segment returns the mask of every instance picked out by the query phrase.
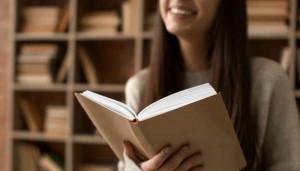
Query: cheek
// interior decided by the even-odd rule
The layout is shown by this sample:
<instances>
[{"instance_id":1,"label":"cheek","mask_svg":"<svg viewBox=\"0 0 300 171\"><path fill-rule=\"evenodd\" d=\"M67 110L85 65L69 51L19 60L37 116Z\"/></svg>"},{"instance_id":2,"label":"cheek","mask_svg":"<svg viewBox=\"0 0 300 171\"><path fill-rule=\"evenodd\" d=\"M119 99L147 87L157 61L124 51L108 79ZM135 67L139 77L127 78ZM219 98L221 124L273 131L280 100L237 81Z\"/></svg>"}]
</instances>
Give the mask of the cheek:
<instances>
[{"instance_id":1,"label":"cheek","mask_svg":"<svg viewBox=\"0 0 300 171\"><path fill-rule=\"evenodd\" d=\"M159 10L162 18L165 23L166 19L166 18L168 6L168 0L159 0Z\"/></svg>"}]
</instances>

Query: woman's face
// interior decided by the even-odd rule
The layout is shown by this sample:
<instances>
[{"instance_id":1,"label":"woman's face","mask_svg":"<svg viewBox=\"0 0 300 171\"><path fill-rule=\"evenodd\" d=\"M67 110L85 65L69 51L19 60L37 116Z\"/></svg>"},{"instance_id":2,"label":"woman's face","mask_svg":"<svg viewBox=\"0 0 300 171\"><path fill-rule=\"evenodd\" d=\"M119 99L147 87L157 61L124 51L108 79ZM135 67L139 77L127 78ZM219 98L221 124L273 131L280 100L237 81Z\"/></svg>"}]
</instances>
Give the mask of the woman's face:
<instances>
[{"instance_id":1,"label":"woman's face","mask_svg":"<svg viewBox=\"0 0 300 171\"><path fill-rule=\"evenodd\" d=\"M159 4L160 8L160 12L163 20L165 24L166 28L170 33L180 37L181 36L194 36L198 34L205 34L210 28L214 20L216 12L218 8L219 2L221 0L160 0Z\"/></svg>"}]
</instances>

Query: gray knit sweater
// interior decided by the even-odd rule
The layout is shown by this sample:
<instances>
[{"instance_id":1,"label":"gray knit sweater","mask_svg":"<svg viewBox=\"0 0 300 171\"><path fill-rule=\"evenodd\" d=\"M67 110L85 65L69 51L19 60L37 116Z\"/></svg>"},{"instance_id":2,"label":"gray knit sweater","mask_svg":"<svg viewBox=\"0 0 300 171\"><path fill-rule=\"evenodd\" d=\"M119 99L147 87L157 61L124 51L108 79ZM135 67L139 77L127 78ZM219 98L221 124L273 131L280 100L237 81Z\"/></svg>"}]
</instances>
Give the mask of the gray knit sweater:
<instances>
[{"instance_id":1,"label":"gray knit sweater","mask_svg":"<svg viewBox=\"0 0 300 171\"><path fill-rule=\"evenodd\" d=\"M251 58L252 82L252 104L251 109L258 126L257 129L257 133L258 139L256 145L258 156L257 171L300 171L300 134L299 119L294 96L289 80L286 74L277 63L267 59L261 58ZM126 103L136 110L140 93L145 86L145 78L148 73L148 70L143 70L129 79L126 85ZM210 74L210 70L193 73L186 73L185 87L188 88L197 85L209 82ZM140 170L127 156L125 161L119 163L119 170L134 171Z\"/></svg>"}]
</instances>

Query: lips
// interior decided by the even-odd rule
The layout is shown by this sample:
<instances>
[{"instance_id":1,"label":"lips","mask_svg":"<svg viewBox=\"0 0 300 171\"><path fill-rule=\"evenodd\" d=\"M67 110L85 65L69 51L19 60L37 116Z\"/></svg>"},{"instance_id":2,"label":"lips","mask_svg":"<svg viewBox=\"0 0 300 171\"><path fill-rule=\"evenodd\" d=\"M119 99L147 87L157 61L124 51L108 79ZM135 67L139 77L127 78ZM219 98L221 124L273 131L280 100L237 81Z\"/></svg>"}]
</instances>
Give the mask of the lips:
<instances>
[{"instance_id":1,"label":"lips","mask_svg":"<svg viewBox=\"0 0 300 171\"><path fill-rule=\"evenodd\" d=\"M183 7L170 7L169 10L170 13L178 15L190 16L196 14L196 11Z\"/></svg>"}]
</instances>

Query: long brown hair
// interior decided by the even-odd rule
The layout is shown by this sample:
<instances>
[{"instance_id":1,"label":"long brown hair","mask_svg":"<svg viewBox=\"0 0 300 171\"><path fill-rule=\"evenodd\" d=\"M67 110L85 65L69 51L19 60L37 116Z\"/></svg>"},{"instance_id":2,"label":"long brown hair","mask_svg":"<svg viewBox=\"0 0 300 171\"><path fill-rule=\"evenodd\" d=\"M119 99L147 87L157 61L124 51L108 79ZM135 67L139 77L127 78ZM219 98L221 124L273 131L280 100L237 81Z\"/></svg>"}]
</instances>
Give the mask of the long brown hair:
<instances>
[{"instance_id":1,"label":"long brown hair","mask_svg":"<svg viewBox=\"0 0 300 171\"><path fill-rule=\"evenodd\" d=\"M207 60L209 61L211 70L211 83L217 92L221 92L223 98L236 132L248 164L246 170L251 170L254 166L256 154L255 144L256 140L255 127L255 123L251 117L250 104L251 79L249 61L246 53L247 33L246 0L221 0L216 14L215 21L210 30L210 38L208 44ZM157 23L155 28L150 57L149 76L144 92L141 97L139 107L141 109L153 102L163 97L184 89L184 63L177 37L171 34L167 31L158 11Z\"/></svg>"}]
</instances>

